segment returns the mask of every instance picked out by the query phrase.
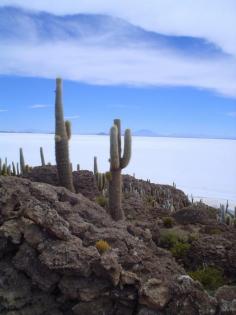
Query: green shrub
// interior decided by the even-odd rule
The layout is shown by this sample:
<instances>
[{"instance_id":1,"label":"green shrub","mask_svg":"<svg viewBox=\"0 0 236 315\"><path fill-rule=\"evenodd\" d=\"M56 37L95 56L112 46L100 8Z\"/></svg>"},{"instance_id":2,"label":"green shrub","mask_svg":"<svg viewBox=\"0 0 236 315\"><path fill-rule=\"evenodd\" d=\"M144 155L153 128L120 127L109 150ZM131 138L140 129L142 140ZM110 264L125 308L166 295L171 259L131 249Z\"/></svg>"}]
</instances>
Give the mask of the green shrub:
<instances>
[{"instance_id":1,"label":"green shrub","mask_svg":"<svg viewBox=\"0 0 236 315\"><path fill-rule=\"evenodd\" d=\"M169 233L162 233L160 239L160 245L161 247L169 249L175 245L179 240L179 236L172 232L167 232Z\"/></svg>"},{"instance_id":2,"label":"green shrub","mask_svg":"<svg viewBox=\"0 0 236 315\"><path fill-rule=\"evenodd\" d=\"M224 284L223 272L217 268L208 266L208 267L196 269L198 270L191 272L189 272L189 276L193 279L198 281L202 283L202 284L206 290L216 290L216 289Z\"/></svg>"},{"instance_id":3,"label":"green shrub","mask_svg":"<svg viewBox=\"0 0 236 315\"><path fill-rule=\"evenodd\" d=\"M108 202L107 198L101 195L97 197L96 200L96 201L100 206L105 208L107 206Z\"/></svg>"},{"instance_id":4,"label":"green shrub","mask_svg":"<svg viewBox=\"0 0 236 315\"><path fill-rule=\"evenodd\" d=\"M189 243L177 242L175 245L170 248L170 250L172 254L175 258L180 259L185 257L187 253L190 248L191 245Z\"/></svg>"},{"instance_id":5,"label":"green shrub","mask_svg":"<svg viewBox=\"0 0 236 315\"><path fill-rule=\"evenodd\" d=\"M215 227L213 228L208 228L205 230L205 234L206 233L210 235L217 235L222 233L222 232L219 228Z\"/></svg>"},{"instance_id":6,"label":"green shrub","mask_svg":"<svg viewBox=\"0 0 236 315\"><path fill-rule=\"evenodd\" d=\"M173 218L169 217L165 217L164 219L163 217L163 223L164 227L168 228L172 228L174 224L174 222Z\"/></svg>"},{"instance_id":7,"label":"green shrub","mask_svg":"<svg viewBox=\"0 0 236 315\"><path fill-rule=\"evenodd\" d=\"M185 257L187 253L191 246L191 240L186 237L185 237L182 235L172 231L170 233L169 231L162 234L160 238L160 246L169 250L176 259L180 259Z\"/></svg>"},{"instance_id":8,"label":"green shrub","mask_svg":"<svg viewBox=\"0 0 236 315\"><path fill-rule=\"evenodd\" d=\"M169 249L174 246L179 242L185 243L186 241L186 239L181 235L173 231L166 231L161 233L160 241L160 245L161 247Z\"/></svg>"}]
</instances>

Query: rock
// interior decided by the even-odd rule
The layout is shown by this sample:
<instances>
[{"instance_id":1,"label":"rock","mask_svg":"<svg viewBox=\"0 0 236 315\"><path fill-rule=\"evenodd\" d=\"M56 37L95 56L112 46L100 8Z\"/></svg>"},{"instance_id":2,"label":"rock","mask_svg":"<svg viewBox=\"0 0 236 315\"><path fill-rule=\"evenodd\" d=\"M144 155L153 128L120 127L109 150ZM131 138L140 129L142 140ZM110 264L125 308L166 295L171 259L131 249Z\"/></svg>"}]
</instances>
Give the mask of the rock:
<instances>
[{"instance_id":1,"label":"rock","mask_svg":"<svg viewBox=\"0 0 236 315\"><path fill-rule=\"evenodd\" d=\"M188 315L186 314L197 315L201 314L204 315L212 315L216 314L217 304L216 300L208 295L203 289L200 284L200 283L193 280L187 275L182 275L177 278L175 282L172 283L171 292L171 298L166 311L168 315L173 315L177 314L182 315Z\"/></svg>"},{"instance_id":2,"label":"rock","mask_svg":"<svg viewBox=\"0 0 236 315\"><path fill-rule=\"evenodd\" d=\"M95 199L99 194L99 193L96 182L93 172L91 172L86 170L82 170L80 171L74 171L73 174L73 180L75 191L82 194L91 200L95 200ZM46 166L33 167L31 171L27 174L24 175L24 177L31 180L31 181L45 183L55 186L59 186L59 183L57 170L56 166L50 166L46 165Z\"/></svg>"},{"instance_id":3,"label":"rock","mask_svg":"<svg viewBox=\"0 0 236 315\"><path fill-rule=\"evenodd\" d=\"M113 304L111 300L108 299L110 298L103 298L90 302L81 302L76 305L73 307L73 311L75 315L107 315L116 314L114 313L113 312Z\"/></svg>"},{"instance_id":4,"label":"rock","mask_svg":"<svg viewBox=\"0 0 236 315\"><path fill-rule=\"evenodd\" d=\"M162 310L166 305L170 299L170 294L168 286L160 280L158 279L150 279L144 284L142 286L139 293L139 303L146 306L151 309L158 310Z\"/></svg>"},{"instance_id":5,"label":"rock","mask_svg":"<svg viewBox=\"0 0 236 315\"><path fill-rule=\"evenodd\" d=\"M216 235L199 235L198 239L197 239L192 243L190 248L187 254L189 262L189 266L190 266L194 269L204 264L217 267L225 271L226 274L230 273L232 278L235 278L236 274L236 257L235 252L236 248L233 244L233 239L224 235L218 234Z\"/></svg>"},{"instance_id":6,"label":"rock","mask_svg":"<svg viewBox=\"0 0 236 315\"><path fill-rule=\"evenodd\" d=\"M114 222L103 208L80 194L75 194L63 188L16 177L0 176L0 313L4 315L72 315L78 314L137 315L173 315L218 314L216 310L221 306L222 299L212 298L203 290L201 285L185 275L185 269L177 263L169 251L158 247L159 231L158 220L153 209L143 209L139 212L134 211L139 216L134 220ZM196 262L202 264L204 256L209 263L225 264L230 276L234 275L235 265L235 233L231 228L224 230L222 235L202 235L191 243L192 257ZM97 252L96 244L97 240L105 240L109 243L110 249L102 253ZM232 301L226 301L233 305L234 296ZM173 194L178 193L173 189Z\"/></svg>"},{"instance_id":7,"label":"rock","mask_svg":"<svg viewBox=\"0 0 236 315\"><path fill-rule=\"evenodd\" d=\"M101 255L101 259L99 265L96 265L95 269L95 273L99 276L103 275L104 276L108 279L110 280L113 285L113 286L117 286L120 280L121 273L122 269L121 265L118 262L118 258L117 254L113 251L108 251Z\"/></svg>"},{"instance_id":8,"label":"rock","mask_svg":"<svg viewBox=\"0 0 236 315\"><path fill-rule=\"evenodd\" d=\"M59 284L59 287L61 291L66 298L67 299L78 299L83 302L89 302L97 299L101 296L105 296L109 294L110 284L107 280L99 278L93 277L94 278L89 278L73 276L63 276Z\"/></svg>"},{"instance_id":9,"label":"rock","mask_svg":"<svg viewBox=\"0 0 236 315\"><path fill-rule=\"evenodd\" d=\"M68 275L79 275L87 277L90 276L93 270L93 265L100 260L99 254L96 248L91 246L89 247L83 247L81 240L77 238L74 238L68 241L62 241L56 240L47 242L39 247L38 248L40 252L39 261L46 266L52 271L62 272Z\"/></svg>"},{"instance_id":10,"label":"rock","mask_svg":"<svg viewBox=\"0 0 236 315\"><path fill-rule=\"evenodd\" d=\"M220 314L223 315L235 315L236 313L236 286L222 286L224 287L220 287L215 294L215 296L218 302L219 302L220 310Z\"/></svg>"},{"instance_id":11,"label":"rock","mask_svg":"<svg viewBox=\"0 0 236 315\"><path fill-rule=\"evenodd\" d=\"M20 246L19 250L13 260L13 263L16 268L17 269L24 272L27 276L31 278L33 284L38 286L42 290L47 292L51 291L59 280L59 276L55 273L51 272L46 266L41 263L38 259L36 250L30 247L27 243L24 243Z\"/></svg>"},{"instance_id":12,"label":"rock","mask_svg":"<svg viewBox=\"0 0 236 315\"><path fill-rule=\"evenodd\" d=\"M213 208L205 205L206 204L200 203L196 203L182 209L174 213L173 216L177 223L185 225L190 224L199 224L208 225L217 222L217 213L216 209Z\"/></svg>"}]
</instances>

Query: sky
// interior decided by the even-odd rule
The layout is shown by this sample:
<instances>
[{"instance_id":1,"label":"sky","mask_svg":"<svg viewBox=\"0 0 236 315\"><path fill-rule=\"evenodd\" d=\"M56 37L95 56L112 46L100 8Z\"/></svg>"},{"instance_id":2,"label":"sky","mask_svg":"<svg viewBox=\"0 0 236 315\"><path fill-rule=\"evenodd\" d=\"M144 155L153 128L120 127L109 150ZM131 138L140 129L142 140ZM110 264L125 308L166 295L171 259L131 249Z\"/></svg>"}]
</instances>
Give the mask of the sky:
<instances>
[{"instance_id":1,"label":"sky","mask_svg":"<svg viewBox=\"0 0 236 315\"><path fill-rule=\"evenodd\" d=\"M102 0L62 0L58 1L0 0L0 130L53 132L54 126L54 102L55 78L60 75L63 79L64 105L66 118L71 119L74 133L91 133L108 132L114 118L122 118L123 129L128 127L138 134L145 134L148 130L157 135L194 136L236 138L236 0L145 0L114 1Z\"/></svg>"}]
</instances>

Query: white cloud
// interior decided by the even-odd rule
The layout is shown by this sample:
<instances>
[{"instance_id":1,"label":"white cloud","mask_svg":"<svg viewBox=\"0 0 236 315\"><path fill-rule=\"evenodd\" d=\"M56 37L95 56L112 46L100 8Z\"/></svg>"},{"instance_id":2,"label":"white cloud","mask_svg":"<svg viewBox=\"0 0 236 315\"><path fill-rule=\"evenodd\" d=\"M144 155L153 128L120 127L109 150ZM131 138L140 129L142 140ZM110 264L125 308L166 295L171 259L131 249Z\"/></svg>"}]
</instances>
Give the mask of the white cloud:
<instances>
[{"instance_id":1,"label":"white cloud","mask_svg":"<svg viewBox=\"0 0 236 315\"><path fill-rule=\"evenodd\" d=\"M232 30L236 29L236 21L233 17L236 11L236 0L200 0L196 1L186 0L149 0L145 1L135 0L126 1L84 0L77 1L67 0L55 1L1 0L1 5L17 4L27 8L50 11L59 14L83 12L92 13L105 13L121 17L137 25L165 34L200 36L214 42L231 55L196 57L189 55L183 55L167 48L155 49L145 44L145 38L136 46L132 40L132 35L129 35L128 44L123 45L119 42L109 46L102 36L86 38L77 41L63 40L56 24L54 29L57 39L52 42L38 38L36 24L27 18L21 17L21 26L29 36L23 40L0 42L0 74L17 75L47 78L53 78L60 76L65 79L95 84L150 86L181 86L196 87L200 89L208 89L227 96L236 97L236 41ZM50 105L36 104L30 108L44 108ZM110 24L111 33L114 25Z\"/></svg>"},{"instance_id":2,"label":"white cloud","mask_svg":"<svg viewBox=\"0 0 236 315\"><path fill-rule=\"evenodd\" d=\"M60 76L65 79L79 81L96 84L102 84L117 85L121 84L143 86L143 85L164 86L187 86L210 89L222 94L236 97L236 62L235 58L196 59L180 55L167 50L156 50L145 47L115 47L111 48L94 45L88 45L77 42L70 42L42 43L38 45L32 44L16 44L0 45L0 73L9 75L14 74L25 76L37 76L45 78L53 78Z\"/></svg>"},{"instance_id":3,"label":"white cloud","mask_svg":"<svg viewBox=\"0 0 236 315\"><path fill-rule=\"evenodd\" d=\"M51 105L43 104L35 104L31 106L28 108L34 109L38 109L52 107Z\"/></svg>"},{"instance_id":4,"label":"white cloud","mask_svg":"<svg viewBox=\"0 0 236 315\"><path fill-rule=\"evenodd\" d=\"M38 1L26 0L1 0L1 5L17 5L36 10L43 10L57 14L90 13L104 13L123 18L130 22L143 28L164 34L183 35L197 37L201 37L213 42L224 50L230 54L236 55L236 38L235 34L236 24L236 1L234 0L146 0L111 0L81 0L77 1L73 0L42 0Z\"/></svg>"}]
</instances>

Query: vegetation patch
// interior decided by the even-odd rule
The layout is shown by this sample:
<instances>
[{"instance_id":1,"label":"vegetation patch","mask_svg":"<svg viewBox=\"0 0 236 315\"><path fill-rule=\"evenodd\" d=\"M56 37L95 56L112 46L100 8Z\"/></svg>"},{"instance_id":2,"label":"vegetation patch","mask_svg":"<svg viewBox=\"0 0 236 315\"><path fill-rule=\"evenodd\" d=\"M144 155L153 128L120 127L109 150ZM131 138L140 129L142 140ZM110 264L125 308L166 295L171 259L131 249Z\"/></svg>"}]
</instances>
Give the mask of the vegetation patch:
<instances>
[{"instance_id":1,"label":"vegetation patch","mask_svg":"<svg viewBox=\"0 0 236 315\"><path fill-rule=\"evenodd\" d=\"M213 291L220 287L220 286L224 285L224 281L223 272L220 270L214 267L208 266L209 267L201 268L191 272L189 272L189 276L193 279L198 281L203 285L206 290Z\"/></svg>"},{"instance_id":2,"label":"vegetation patch","mask_svg":"<svg viewBox=\"0 0 236 315\"><path fill-rule=\"evenodd\" d=\"M160 246L169 250L176 259L180 259L185 257L187 254L187 253L191 246L191 242L192 240L185 237L182 237L184 236L171 231L172 232L166 232L161 235L160 242Z\"/></svg>"},{"instance_id":3,"label":"vegetation patch","mask_svg":"<svg viewBox=\"0 0 236 315\"><path fill-rule=\"evenodd\" d=\"M163 224L165 228L172 228L174 224L174 222L173 218L169 217L165 217L164 219L163 217Z\"/></svg>"},{"instance_id":4,"label":"vegetation patch","mask_svg":"<svg viewBox=\"0 0 236 315\"><path fill-rule=\"evenodd\" d=\"M106 197L102 195L101 195L96 198L96 202L102 207L104 208L108 205L108 201Z\"/></svg>"}]
</instances>

